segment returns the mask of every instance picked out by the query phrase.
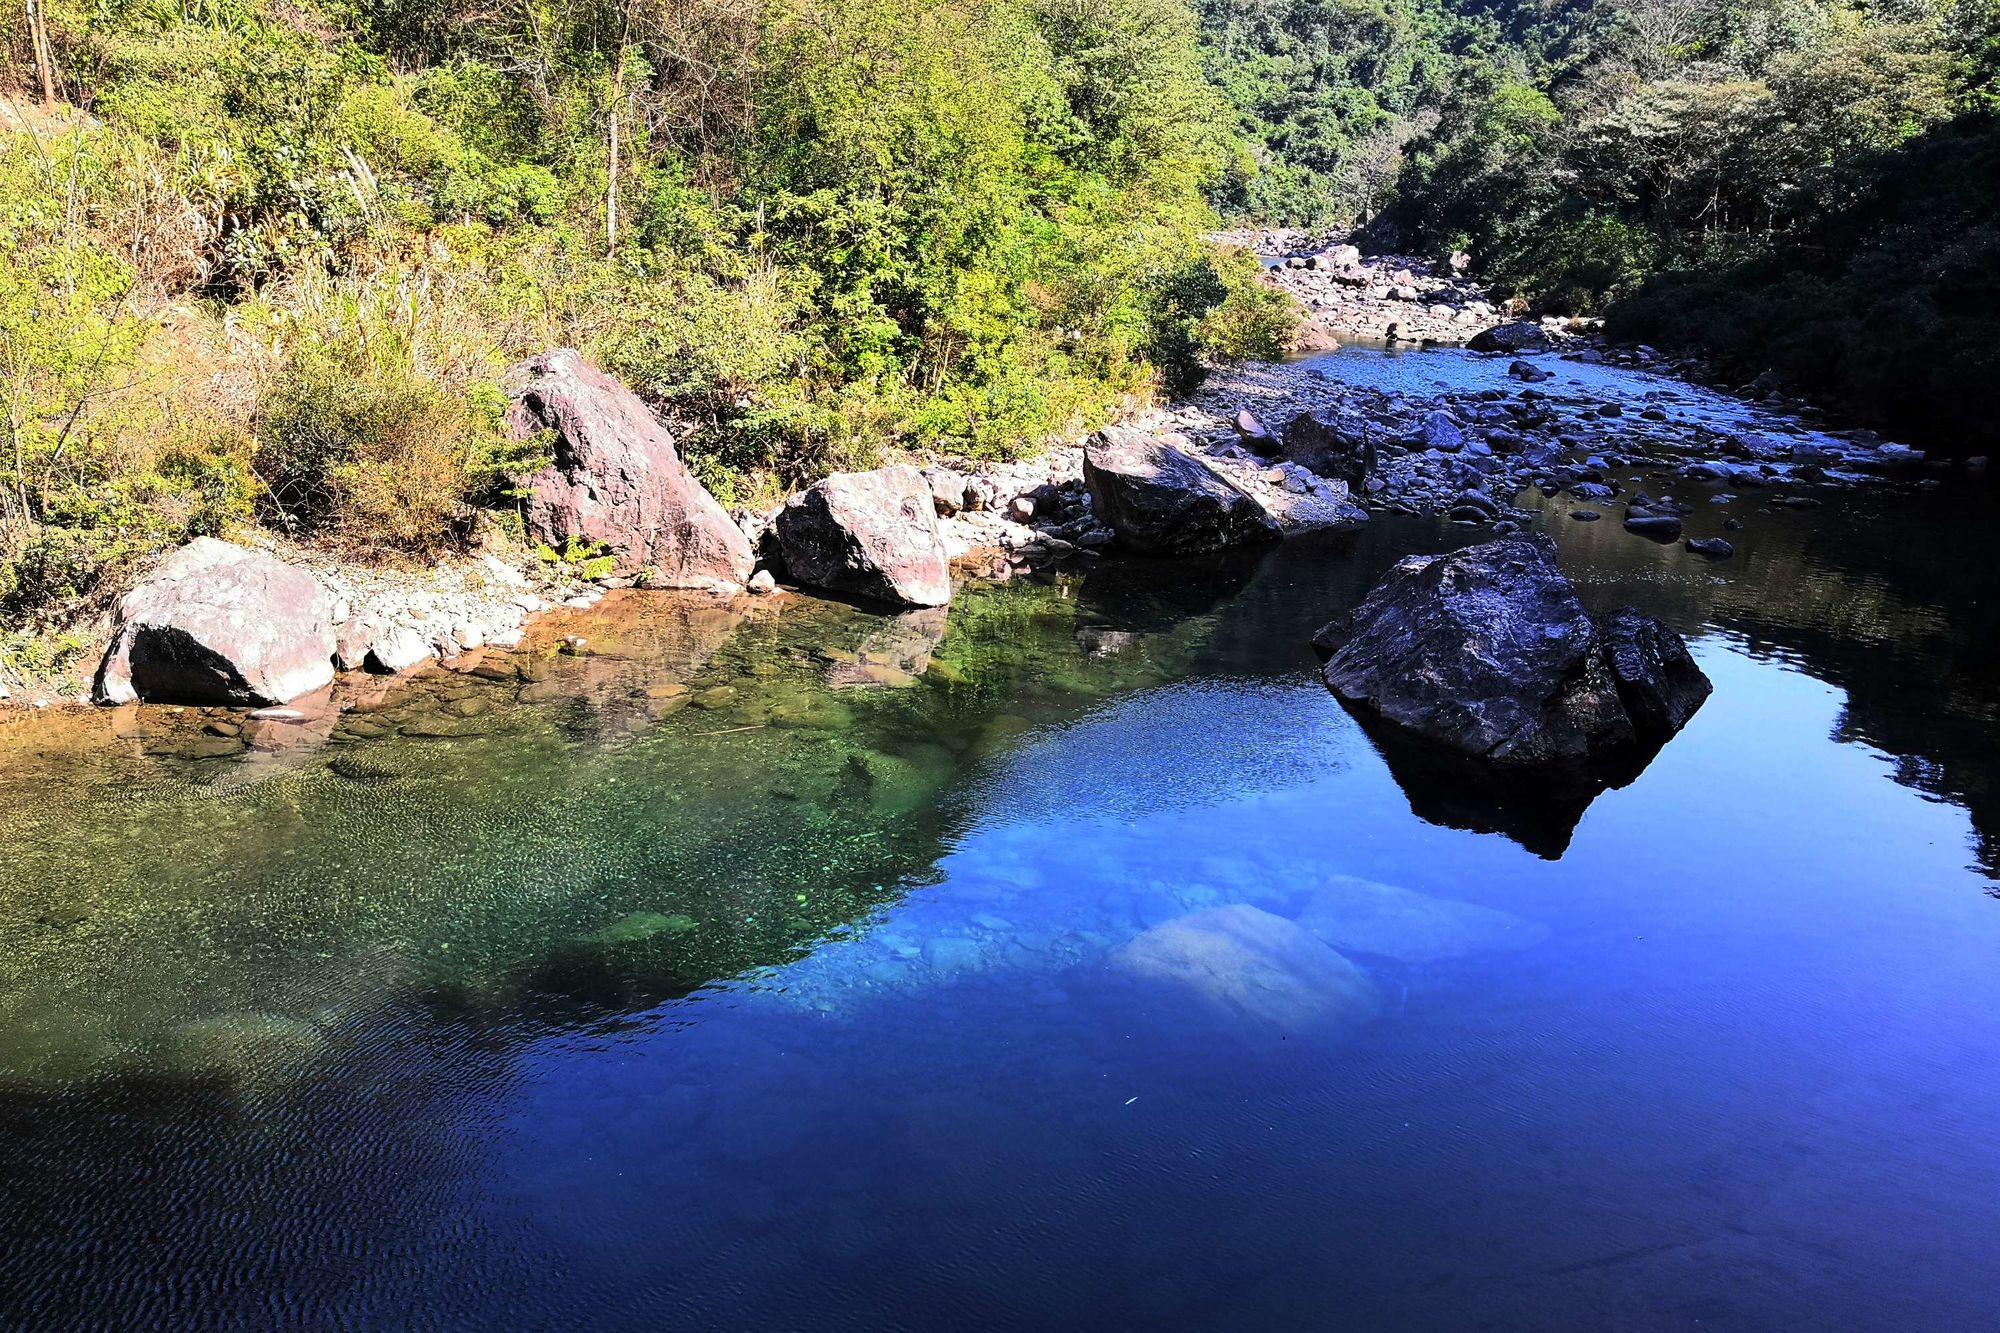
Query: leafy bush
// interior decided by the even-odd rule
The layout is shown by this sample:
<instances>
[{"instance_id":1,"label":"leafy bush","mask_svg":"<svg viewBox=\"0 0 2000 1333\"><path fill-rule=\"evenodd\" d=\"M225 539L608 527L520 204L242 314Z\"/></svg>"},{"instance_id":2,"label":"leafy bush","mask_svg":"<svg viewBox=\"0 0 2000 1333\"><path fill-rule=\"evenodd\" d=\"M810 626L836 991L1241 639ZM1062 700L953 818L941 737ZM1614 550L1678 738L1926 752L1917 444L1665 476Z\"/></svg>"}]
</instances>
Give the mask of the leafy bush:
<instances>
[{"instance_id":1,"label":"leafy bush","mask_svg":"<svg viewBox=\"0 0 2000 1333\"><path fill-rule=\"evenodd\" d=\"M444 545L462 536L489 441L497 438L497 420L467 398L405 372L357 376L337 359L311 354L299 358L272 386L259 412L255 468L266 489L266 511L275 522L304 531L330 533L358 543L421 551Z\"/></svg>"}]
</instances>

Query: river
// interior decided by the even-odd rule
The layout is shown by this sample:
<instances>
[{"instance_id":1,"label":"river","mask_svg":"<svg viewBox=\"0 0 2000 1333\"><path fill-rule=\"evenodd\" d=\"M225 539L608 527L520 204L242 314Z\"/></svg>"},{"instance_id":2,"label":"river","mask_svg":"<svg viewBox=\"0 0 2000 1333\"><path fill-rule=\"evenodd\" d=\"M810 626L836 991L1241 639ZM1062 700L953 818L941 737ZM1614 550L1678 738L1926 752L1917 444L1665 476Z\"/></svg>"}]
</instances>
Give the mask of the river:
<instances>
[{"instance_id":1,"label":"river","mask_svg":"<svg viewBox=\"0 0 2000 1333\"><path fill-rule=\"evenodd\" d=\"M1713 564L1530 495L1594 610L1630 601L1687 633L1715 694L1635 781L1565 813L1492 810L1392 768L1316 678L1309 636L1401 555L1478 539L1470 529L1404 516L1234 559L1104 563L1084 574L966 587L948 615L881 618L828 602L740 612L666 595L621 594L574 622L589 651L496 656L386 688L320 723L265 725L167 708L15 719L0 727L0 1328L763 1329L767 1328L1970 1329L2000 1309L2000 898L2000 566L1981 554L1994 497L1963 482L1826 489L1813 511L1718 505L1688 520L1691 536L1741 516L1735 559ZM1505 943L1451 956L1351 950L1382 1003L1371 1020L1315 1027L1220 1010L1106 961L1139 933L1229 903L1294 918L1338 875L1510 914ZM1328 375L1478 377L1491 363L1344 353Z\"/></svg>"}]
</instances>

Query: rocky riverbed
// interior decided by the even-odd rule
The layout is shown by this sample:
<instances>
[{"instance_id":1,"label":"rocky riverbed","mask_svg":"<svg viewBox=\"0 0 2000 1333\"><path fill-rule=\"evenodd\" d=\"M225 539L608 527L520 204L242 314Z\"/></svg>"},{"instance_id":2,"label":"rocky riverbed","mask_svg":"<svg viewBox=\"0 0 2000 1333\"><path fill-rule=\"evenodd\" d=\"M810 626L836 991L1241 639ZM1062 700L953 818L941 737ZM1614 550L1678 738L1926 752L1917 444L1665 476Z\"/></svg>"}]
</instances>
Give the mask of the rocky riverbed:
<instances>
[{"instance_id":1,"label":"rocky riverbed","mask_svg":"<svg viewBox=\"0 0 2000 1333\"><path fill-rule=\"evenodd\" d=\"M825 483L767 512L723 511L680 466L670 439L626 390L564 353L536 359L520 400L533 428L555 428L591 445L535 481L535 544L492 534L476 553L419 570L383 570L261 537L238 584L269 593L269 570L304 571L288 607L262 606L246 619L228 598L202 613L305 642L337 669L390 675L520 643L531 618L554 609L586 611L609 592L636 586L697 588L725 605L801 586L908 607L948 601L951 577L1003 579L1046 565L1203 550L1366 521L1368 511L1442 515L1503 535L1539 521L1519 503L1528 494L1568 495L1571 520L1618 519L1636 536L1674 542L1695 505L1812 507L1817 487L1899 481L1934 487L1944 466L1865 431L1821 430L1786 405L1718 394L1663 374L1649 349L1604 349L1545 323L1496 323L1480 301L1453 307L1486 322L1471 341L1497 351L1341 352L1220 370L1186 403L1138 412L1114 430L1057 444L1032 462L894 467ZM192 703L285 704L305 678L259 664L291 692L233 678ZM147 696L163 667L100 671L95 693L106 702ZM1321 254L1275 278L1310 302L1310 291L1347 256ZM0 697L34 705L87 701L82 694L0 681ZM143 611L167 624L186 607L155 589ZM1726 559L1730 541L1713 535L1688 542L1691 553ZM103 628L117 660L137 632ZM1215 505L1250 517L1217 522ZM153 576L171 582L172 561Z\"/></svg>"}]
</instances>

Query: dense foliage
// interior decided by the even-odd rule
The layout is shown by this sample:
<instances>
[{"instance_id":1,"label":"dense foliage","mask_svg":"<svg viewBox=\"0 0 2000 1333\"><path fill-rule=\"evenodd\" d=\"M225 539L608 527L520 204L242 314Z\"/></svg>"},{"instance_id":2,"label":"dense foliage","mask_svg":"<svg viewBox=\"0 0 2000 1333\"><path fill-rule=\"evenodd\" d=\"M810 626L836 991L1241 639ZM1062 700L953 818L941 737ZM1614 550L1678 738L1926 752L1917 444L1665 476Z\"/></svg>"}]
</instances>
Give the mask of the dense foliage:
<instances>
[{"instance_id":1,"label":"dense foliage","mask_svg":"<svg viewBox=\"0 0 2000 1333\"><path fill-rule=\"evenodd\" d=\"M998 456L1107 413L1122 396L1193 382L1202 360L1276 350L1290 310L1254 281L1254 260L1218 258L1201 238L1215 218L1204 196L1232 154L1227 112L1200 70L1195 17L1179 0L535 0L496 9L441 0L52 0L41 32L14 0L0 164L0 368L10 395L0 456L0 613L85 595L125 557L255 517L289 531L413 551L455 540L528 459L501 439L498 380L511 359L554 343L576 343L625 376L684 425L695 466L724 497L741 499L900 447Z\"/></svg>"},{"instance_id":2,"label":"dense foliage","mask_svg":"<svg viewBox=\"0 0 2000 1333\"><path fill-rule=\"evenodd\" d=\"M1212 74L1231 97L1264 170L1225 174L1217 198L1228 210L1273 222L1364 221L1373 245L1440 258L1465 250L1484 279L1543 310L1612 313L1614 331L1703 351L1746 380L1770 368L1788 383L1935 442L2000 445L1995 427L1945 388L1992 367L1996 274L1991 114L2000 98L2000 4L1993 0L1462 0L1205 0L1206 50Z\"/></svg>"},{"instance_id":3,"label":"dense foliage","mask_svg":"<svg viewBox=\"0 0 2000 1333\"><path fill-rule=\"evenodd\" d=\"M1833 0L1609 0L1574 20L1592 25L1596 38L1566 60L1531 63L1520 73L1489 65L1463 72L1433 130L1413 145L1390 216L1398 240L1423 250L1468 249L1486 271L1546 307L1589 309L1662 267L1692 262L1707 265L1793 233L1864 185L1856 169L1963 109L1968 92L1965 26L1976 0L1907 0L1864 7Z\"/></svg>"}]
</instances>

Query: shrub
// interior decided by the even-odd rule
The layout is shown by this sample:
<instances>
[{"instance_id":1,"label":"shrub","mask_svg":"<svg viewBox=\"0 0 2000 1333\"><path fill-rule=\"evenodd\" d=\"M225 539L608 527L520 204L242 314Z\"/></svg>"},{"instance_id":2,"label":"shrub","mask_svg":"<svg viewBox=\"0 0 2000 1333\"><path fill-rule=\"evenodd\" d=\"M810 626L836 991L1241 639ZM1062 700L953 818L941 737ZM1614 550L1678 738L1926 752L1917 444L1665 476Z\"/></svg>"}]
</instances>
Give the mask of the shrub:
<instances>
[{"instance_id":1,"label":"shrub","mask_svg":"<svg viewBox=\"0 0 2000 1333\"><path fill-rule=\"evenodd\" d=\"M467 399L407 372L380 371L358 375L334 358L310 354L298 358L272 385L259 411L255 467L265 486L267 512L275 522L305 531L335 534L356 543L420 551L441 546L463 535L479 461L495 431Z\"/></svg>"}]
</instances>

